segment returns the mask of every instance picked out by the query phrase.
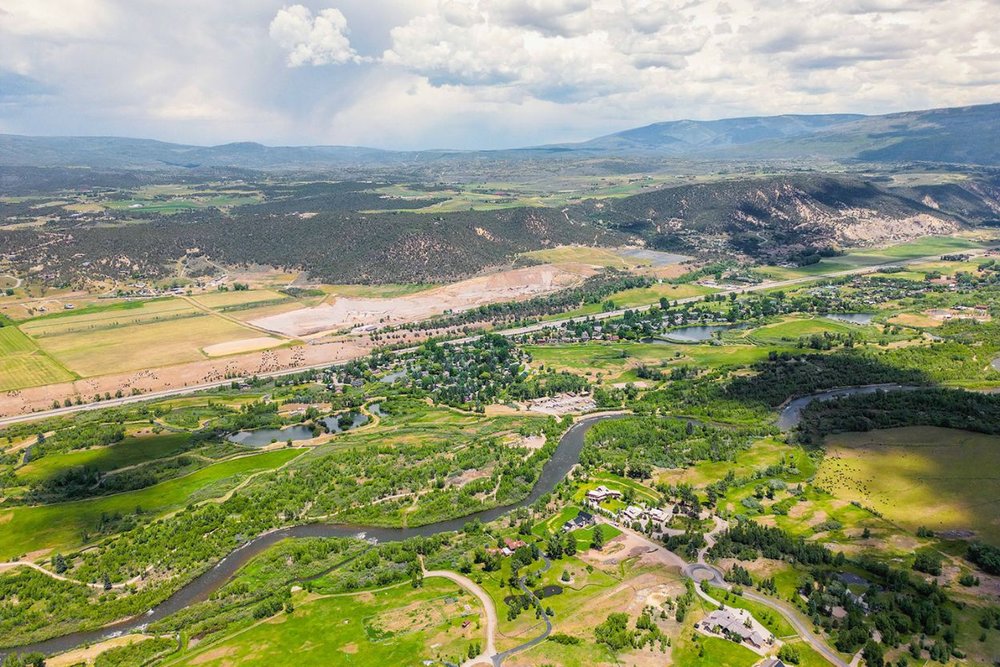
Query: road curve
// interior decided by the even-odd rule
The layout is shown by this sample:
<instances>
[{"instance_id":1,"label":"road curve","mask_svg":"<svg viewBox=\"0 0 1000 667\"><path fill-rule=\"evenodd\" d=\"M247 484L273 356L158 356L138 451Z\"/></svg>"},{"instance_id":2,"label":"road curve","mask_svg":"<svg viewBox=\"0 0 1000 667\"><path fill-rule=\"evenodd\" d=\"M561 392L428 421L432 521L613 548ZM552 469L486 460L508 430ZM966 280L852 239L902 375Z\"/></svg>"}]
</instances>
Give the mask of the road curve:
<instances>
[{"instance_id":1,"label":"road curve","mask_svg":"<svg viewBox=\"0 0 1000 667\"><path fill-rule=\"evenodd\" d=\"M437 577L447 579L459 585L477 597L483 605L486 618L486 642L483 652L478 656L468 661L466 665L482 664L483 659L493 660L496 655L495 638L498 626L498 619L496 609L492 599L484 589L469 578L455 572L444 570L434 570L430 571L424 571L423 576L427 578Z\"/></svg>"},{"instance_id":2,"label":"road curve","mask_svg":"<svg viewBox=\"0 0 1000 667\"><path fill-rule=\"evenodd\" d=\"M742 596L766 606L776 611L790 623L802 639L831 663L837 667L850 667L845 661L814 634L812 630L800 618L798 614L793 608L782 601L760 595L753 591L744 588ZM703 580L707 580L712 586L729 590L732 585L725 581L721 572L715 566L702 562L687 565L684 569L684 575L699 583ZM709 597L698 585L696 592L702 597L716 603L720 602Z\"/></svg>"}]
</instances>

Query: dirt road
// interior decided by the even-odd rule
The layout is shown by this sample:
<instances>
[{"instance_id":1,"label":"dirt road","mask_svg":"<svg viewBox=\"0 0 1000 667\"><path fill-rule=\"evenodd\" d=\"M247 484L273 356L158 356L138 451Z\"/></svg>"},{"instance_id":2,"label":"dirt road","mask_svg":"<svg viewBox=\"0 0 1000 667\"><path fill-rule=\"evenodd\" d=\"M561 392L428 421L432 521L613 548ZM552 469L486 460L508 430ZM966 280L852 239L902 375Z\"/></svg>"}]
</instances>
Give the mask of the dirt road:
<instances>
[{"instance_id":1,"label":"dirt road","mask_svg":"<svg viewBox=\"0 0 1000 667\"><path fill-rule=\"evenodd\" d=\"M478 656L464 663L463 667L475 665L487 665L492 664L492 658L497 654L495 641L498 625L498 619L495 605L490 597L483 588L467 577L451 571L435 570L433 571L424 571L424 578L437 577L448 579L461 586L477 597L483 605L487 621L485 646L483 652Z\"/></svg>"}]
</instances>

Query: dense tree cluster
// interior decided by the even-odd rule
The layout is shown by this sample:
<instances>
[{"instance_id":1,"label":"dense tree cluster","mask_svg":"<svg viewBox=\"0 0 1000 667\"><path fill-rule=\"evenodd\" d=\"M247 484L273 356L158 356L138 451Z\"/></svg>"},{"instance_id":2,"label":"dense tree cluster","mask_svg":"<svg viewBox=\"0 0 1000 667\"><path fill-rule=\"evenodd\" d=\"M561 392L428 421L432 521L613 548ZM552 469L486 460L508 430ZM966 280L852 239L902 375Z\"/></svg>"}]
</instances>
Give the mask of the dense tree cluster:
<instances>
[{"instance_id":1,"label":"dense tree cluster","mask_svg":"<svg viewBox=\"0 0 1000 667\"><path fill-rule=\"evenodd\" d=\"M930 388L911 391L877 392L872 394L851 396L828 401L814 401L803 410L799 426L801 441L810 444L818 444L826 434L854 431L867 431L905 426L920 425L960 429L990 434L1000 433L1000 397L990 394L948 389Z\"/></svg>"}]
</instances>

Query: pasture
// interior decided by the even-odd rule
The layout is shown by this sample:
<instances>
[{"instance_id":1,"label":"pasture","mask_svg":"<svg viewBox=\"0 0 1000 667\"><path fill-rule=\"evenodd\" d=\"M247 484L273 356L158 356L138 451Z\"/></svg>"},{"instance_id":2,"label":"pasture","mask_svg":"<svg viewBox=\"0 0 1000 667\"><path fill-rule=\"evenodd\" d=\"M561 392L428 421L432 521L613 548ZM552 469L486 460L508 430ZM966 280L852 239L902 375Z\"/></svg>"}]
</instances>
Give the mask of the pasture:
<instances>
[{"instance_id":1,"label":"pasture","mask_svg":"<svg viewBox=\"0 0 1000 667\"><path fill-rule=\"evenodd\" d=\"M608 300L613 302L617 308L627 308L658 303L661 298L665 298L671 301L709 294L718 290L691 283L680 284L658 283L648 288L637 288L618 292L608 297Z\"/></svg>"},{"instance_id":2,"label":"pasture","mask_svg":"<svg viewBox=\"0 0 1000 667\"><path fill-rule=\"evenodd\" d=\"M119 306L109 306L75 312L62 312L28 321L22 325L24 332L44 350L72 371L84 377L163 366L205 359L203 347L249 338L259 334L232 321L206 313L182 299L165 299L146 302L128 302Z\"/></svg>"},{"instance_id":3,"label":"pasture","mask_svg":"<svg viewBox=\"0 0 1000 667\"><path fill-rule=\"evenodd\" d=\"M854 325L823 318L788 318L781 322L755 329L746 334L746 338L755 342L767 344L768 343L795 342L801 337L827 333L835 334L864 333L872 331L869 327Z\"/></svg>"},{"instance_id":4,"label":"pasture","mask_svg":"<svg viewBox=\"0 0 1000 667\"><path fill-rule=\"evenodd\" d=\"M453 583L442 579L429 578L416 590L407 583L373 591L325 597L303 595L295 599L295 610L290 614L283 613L241 631L227 639L196 650L165 664L194 666L255 665L299 667L335 665L373 666L417 664L422 660L449 660L457 664L463 662L472 643L485 644L481 606L476 598Z\"/></svg>"},{"instance_id":5,"label":"pasture","mask_svg":"<svg viewBox=\"0 0 1000 667\"><path fill-rule=\"evenodd\" d=\"M856 501L881 513L886 519L912 531L923 525L935 531L970 530L986 541L996 543L1000 537L1000 473L995 464L1000 437L942 428L916 426L860 433L848 433L829 436L825 442L826 455L814 482L842 501Z\"/></svg>"},{"instance_id":6,"label":"pasture","mask_svg":"<svg viewBox=\"0 0 1000 667\"><path fill-rule=\"evenodd\" d=\"M6 391L46 384L68 381L74 379L74 375L46 354L16 327L12 326L0 327L0 391Z\"/></svg>"},{"instance_id":7,"label":"pasture","mask_svg":"<svg viewBox=\"0 0 1000 667\"><path fill-rule=\"evenodd\" d=\"M192 300L207 307L224 311L233 310L285 301L294 301L293 298L272 290L264 289L260 290L238 290L209 292L192 296Z\"/></svg>"},{"instance_id":8,"label":"pasture","mask_svg":"<svg viewBox=\"0 0 1000 667\"><path fill-rule=\"evenodd\" d=\"M752 471L765 469L783 462L793 464L799 471L799 475L786 475L781 477L787 482L798 482L810 478L815 471L815 465L806 452L799 447L789 445L776 438L763 438L753 443L750 448L739 452L733 461L700 461L687 468L677 469L667 469L657 474L656 481L668 484L688 483L694 486L704 486L717 480L725 478L730 471L739 477Z\"/></svg>"},{"instance_id":9,"label":"pasture","mask_svg":"<svg viewBox=\"0 0 1000 667\"><path fill-rule=\"evenodd\" d=\"M276 468L300 454L300 450L282 449L225 461L201 469L191 474L164 482L139 490L79 501L40 506L18 507L0 512L0 558L8 559L26 553L56 549L68 550L86 543L90 532L96 529L102 517L134 512L138 508L152 515L160 515L195 501L220 496L237 484L237 480L253 473Z\"/></svg>"}]
</instances>

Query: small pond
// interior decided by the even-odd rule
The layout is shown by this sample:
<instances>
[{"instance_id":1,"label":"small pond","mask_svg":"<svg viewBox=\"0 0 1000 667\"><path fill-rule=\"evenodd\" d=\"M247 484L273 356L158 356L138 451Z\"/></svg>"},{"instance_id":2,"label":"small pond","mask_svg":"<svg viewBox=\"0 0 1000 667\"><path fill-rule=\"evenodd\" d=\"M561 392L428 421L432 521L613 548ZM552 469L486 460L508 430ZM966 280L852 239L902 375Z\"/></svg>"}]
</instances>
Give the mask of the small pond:
<instances>
[{"instance_id":1,"label":"small pond","mask_svg":"<svg viewBox=\"0 0 1000 667\"><path fill-rule=\"evenodd\" d=\"M368 423L369 419L367 416L361 413L351 413L352 420L349 426L342 427L340 423L340 415L334 415L323 419L322 422L328 428L331 433L338 433L353 429Z\"/></svg>"},{"instance_id":2,"label":"small pond","mask_svg":"<svg viewBox=\"0 0 1000 667\"><path fill-rule=\"evenodd\" d=\"M652 342L667 342L694 343L707 341L712 339L713 335L717 332L729 330L737 327L737 325L697 325L678 328L667 331L661 334L659 338L649 339Z\"/></svg>"},{"instance_id":3,"label":"small pond","mask_svg":"<svg viewBox=\"0 0 1000 667\"><path fill-rule=\"evenodd\" d=\"M562 594L563 590L563 587L558 585L549 585L542 588L535 590L534 593L539 599L544 599L553 596Z\"/></svg>"},{"instance_id":4,"label":"small pond","mask_svg":"<svg viewBox=\"0 0 1000 667\"><path fill-rule=\"evenodd\" d=\"M867 325L872 323L875 314L871 313L830 313L825 315L826 318L842 322L860 325Z\"/></svg>"},{"instance_id":5,"label":"small pond","mask_svg":"<svg viewBox=\"0 0 1000 667\"><path fill-rule=\"evenodd\" d=\"M295 425L279 429L261 429L249 431L242 431L226 436L229 441L248 447L263 447L275 441L279 442L307 440L313 437L312 428L302 425Z\"/></svg>"}]
</instances>

